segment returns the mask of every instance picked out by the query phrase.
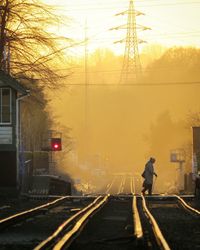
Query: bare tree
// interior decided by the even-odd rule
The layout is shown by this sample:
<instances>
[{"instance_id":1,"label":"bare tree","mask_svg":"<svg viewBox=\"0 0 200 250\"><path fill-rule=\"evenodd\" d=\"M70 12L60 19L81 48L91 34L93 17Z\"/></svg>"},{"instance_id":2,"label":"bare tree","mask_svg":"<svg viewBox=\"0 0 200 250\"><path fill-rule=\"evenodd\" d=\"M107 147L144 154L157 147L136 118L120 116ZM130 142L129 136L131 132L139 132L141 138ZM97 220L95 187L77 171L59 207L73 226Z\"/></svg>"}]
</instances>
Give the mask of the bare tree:
<instances>
[{"instance_id":1,"label":"bare tree","mask_svg":"<svg viewBox=\"0 0 200 250\"><path fill-rule=\"evenodd\" d=\"M60 71L55 71L60 67L55 67L64 59L62 46L66 48L69 43L70 39L58 36L52 33L52 27L56 25L62 21L60 17L55 14L55 9L51 6L42 3L38 0L0 0L0 16L1 20L0 33L0 69L6 71L7 71L15 77L19 79L23 77L33 79L40 79L40 86L51 88L58 87L61 77ZM65 46L63 44L64 41Z\"/></svg>"},{"instance_id":2,"label":"bare tree","mask_svg":"<svg viewBox=\"0 0 200 250\"><path fill-rule=\"evenodd\" d=\"M53 121L51 117L49 112L47 111L47 107L48 101L40 87L39 87L36 82L34 88L35 93L34 93L28 98L23 99L20 103L21 111L21 133L20 138L22 149L22 150L29 151L38 151L42 150L43 140L44 134L52 127Z\"/></svg>"},{"instance_id":3,"label":"bare tree","mask_svg":"<svg viewBox=\"0 0 200 250\"><path fill-rule=\"evenodd\" d=\"M71 39L57 35L53 31L55 27L63 22L63 18L57 15L55 7L43 3L39 0L0 0L0 70L10 74L21 82L26 88L31 90L31 97L24 99L21 103L21 139L23 142L24 150L41 150L43 134L54 126L55 122L48 109L48 100L43 89L56 89L63 85L62 79L68 75L66 59L64 53L64 49L71 46ZM64 71L61 70L61 65L67 69Z\"/></svg>"}]
</instances>

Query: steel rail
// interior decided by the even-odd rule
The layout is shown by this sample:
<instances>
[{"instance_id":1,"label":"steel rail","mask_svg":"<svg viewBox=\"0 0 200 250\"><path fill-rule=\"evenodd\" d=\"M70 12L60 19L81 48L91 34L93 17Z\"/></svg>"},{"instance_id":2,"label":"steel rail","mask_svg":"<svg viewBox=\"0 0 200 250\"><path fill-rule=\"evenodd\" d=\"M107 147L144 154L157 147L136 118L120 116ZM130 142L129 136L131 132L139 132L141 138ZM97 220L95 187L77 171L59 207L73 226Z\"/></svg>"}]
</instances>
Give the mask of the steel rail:
<instances>
[{"instance_id":1,"label":"steel rail","mask_svg":"<svg viewBox=\"0 0 200 250\"><path fill-rule=\"evenodd\" d=\"M86 222L89 217L104 205L107 201L109 197L109 195L106 195L103 200L98 204L89 210L79 219L71 230L65 234L63 238L60 239L58 243L54 246L53 250L60 250L65 248L67 246L65 245L70 245L72 240L76 238L80 232L80 231Z\"/></svg>"},{"instance_id":2,"label":"steel rail","mask_svg":"<svg viewBox=\"0 0 200 250\"><path fill-rule=\"evenodd\" d=\"M148 209L146 203L145 199L143 195L141 195L142 199L143 208L149 219L153 227L154 234L159 245L163 250L170 250L170 248L161 231L156 221Z\"/></svg>"},{"instance_id":3,"label":"steel rail","mask_svg":"<svg viewBox=\"0 0 200 250\"><path fill-rule=\"evenodd\" d=\"M113 179L112 180L112 181L106 191L106 194L109 194L110 191L112 186L113 186L114 181L115 183L116 177L115 175Z\"/></svg>"},{"instance_id":4,"label":"steel rail","mask_svg":"<svg viewBox=\"0 0 200 250\"><path fill-rule=\"evenodd\" d=\"M23 219L27 217L28 216L38 213L43 212L42 209L49 208L53 207L54 206L60 202L65 202L63 201L67 199L71 196L64 196L51 202L49 202L43 205L27 210L13 215L6 218L0 220L0 228L4 227L10 224Z\"/></svg>"},{"instance_id":5,"label":"steel rail","mask_svg":"<svg viewBox=\"0 0 200 250\"><path fill-rule=\"evenodd\" d=\"M137 207L137 198L135 194L134 195L135 189L135 182L133 176L131 176L131 184L130 182L131 188L131 192L133 196L132 208L133 216L134 233L135 236L138 240L143 238L143 231L140 218L139 213Z\"/></svg>"},{"instance_id":6,"label":"steel rail","mask_svg":"<svg viewBox=\"0 0 200 250\"><path fill-rule=\"evenodd\" d=\"M121 180L121 181L117 195L118 194L123 193L125 182L126 177L124 175Z\"/></svg>"},{"instance_id":7,"label":"steel rail","mask_svg":"<svg viewBox=\"0 0 200 250\"><path fill-rule=\"evenodd\" d=\"M131 182L132 186L131 184L131 189L134 194L136 191L135 180L134 176L131 176L132 181Z\"/></svg>"},{"instance_id":8,"label":"steel rail","mask_svg":"<svg viewBox=\"0 0 200 250\"><path fill-rule=\"evenodd\" d=\"M134 230L134 234L137 239L142 239L143 237L143 231L140 218L139 215L139 213L137 207L137 199L136 195L133 195L133 201L132 206L133 216Z\"/></svg>"},{"instance_id":9,"label":"steel rail","mask_svg":"<svg viewBox=\"0 0 200 250\"><path fill-rule=\"evenodd\" d=\"M196 209L195 209L186 203L180 196L176 195L173 195L181 202L181 206L182 205L187 209L195 213L196 214L200 215L200 211Z\"/></svg>"},{"instance_id":10,"label":"steel rail","mask_svg":"<svg viewBox=\"0 0 200 250\"><path fill-rule=\"evenodd\" d=\"M133 176L131 176L130 187L131 192L134 196L135 190L134 185L134 181Z\"/></svg>"},{"instance_id":11,"label":"steel rail","mask_svg":"<svg viewBox=\"0 0 200 250\"><path fill-rule=\"evenodd\" d=\"M99 201L103 199L104 200L102 196L98 196L95 200L86 207L81 210L74 215L68 219L58 227L56 231L45 240L40 243L39 245L34 248L34 250L44 250L48 249L51 245L53 245L57 238L60 237L60 236L63 231L64 230L77 221L80 216L82 216L89 210L97 204L99 204ZM108 197L107 195L106 197Z\"/></svg>"}]
</instances>

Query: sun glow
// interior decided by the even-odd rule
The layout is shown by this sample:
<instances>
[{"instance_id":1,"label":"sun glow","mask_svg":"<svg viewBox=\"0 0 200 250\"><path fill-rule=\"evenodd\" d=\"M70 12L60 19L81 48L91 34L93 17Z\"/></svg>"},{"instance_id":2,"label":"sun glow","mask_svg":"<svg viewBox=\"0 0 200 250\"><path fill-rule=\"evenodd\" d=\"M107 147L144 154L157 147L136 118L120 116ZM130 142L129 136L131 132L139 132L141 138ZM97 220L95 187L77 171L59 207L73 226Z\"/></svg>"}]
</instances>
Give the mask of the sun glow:
<instances>
[{"instance_id":1,"label":"sun glow","mask_svg":"<svg viewBox=\"0 0 200 250\"><path fill-rule=\"evenodd\" d=\"M59 32L64 36L70 37L77 41L84 41L87 35L88 41L88 48L89 52L101 47L112 49L116 54L123 54L124 50L124 43L119 44L115 44L115 41L121 40L126 37L126 29L120 29L111 31L112 28L126 24L127 20L127 15L121 15L117 16L115 15L128 9L129 4L129 0L95 0L97 1L89 0L85 1L81 0L66 1L54 0L42 0L47 3L57 6L60 13L71 19L67 25L59 28ZM161 1L155 0L150 1L148 0L134 1L135 9L145 14L137 17L136 24L151 28L149 30L143 31L138 29L137 38L146 42L138 46L142 48L149 44L160 44L164 46L199 46L200 42L199 35L200 37L200 21L199 17L200 1L178 0L174 1L170 0L165 0Z\"/></svg>"},{"instance_id":2,"label":"sun glow","mask_svg":"<svg viewBox=\"0 0 200 250\"><path fill-rule=\"evenodd\" d=\"M159 186L168 185L167 179L170 187L176 173L176 168L169 163L169 153L172 148L182 147L186 141L190 145L190 130L186 131L184 123L187 118L188 113L198 112L200 103L198 94L200 85L196 84L199 80L199 60L200 54L199 49L191 48L178 48L182 46L194 46L199 47L200 41L200 21L199 16L200 0L135 0L135 8L145 14L136 18L137 23L151 29L144 31L138 30L137 38L147 42L139 45L141 62L145 72L143 82L136 84L118 84L121 72L125 43L115 44L113 43L126 37L126 29L112 30L110 29L127 23L127 15L117 16L115 15L128 9L129 0L75 0L71 1L51 0L42 0L47 3L58 6L58 13L66 16L65 23L59 26L55 32L63 36L73 39L76 46L69 49L75 62L71 68L74 73L65 80L66 92L62 89L55 98L55 92L51 98L53 109L61 122L72 130L72 136L75 140L75 149L67 154L62 167L68 172L80 177L80 173L92 172L102 166L112 172L125 170L141 172L146 160L150 154L156 156L159 176ZM88 52L87 64L84 55L86 48ZM165 47L174 47L179 47L167 50ZM85 41L86 37L88 39L87 48ZM109 50L100 50L105 47ZM76 45L81 42L81 46Z\"/></svg>"}]
</instances>

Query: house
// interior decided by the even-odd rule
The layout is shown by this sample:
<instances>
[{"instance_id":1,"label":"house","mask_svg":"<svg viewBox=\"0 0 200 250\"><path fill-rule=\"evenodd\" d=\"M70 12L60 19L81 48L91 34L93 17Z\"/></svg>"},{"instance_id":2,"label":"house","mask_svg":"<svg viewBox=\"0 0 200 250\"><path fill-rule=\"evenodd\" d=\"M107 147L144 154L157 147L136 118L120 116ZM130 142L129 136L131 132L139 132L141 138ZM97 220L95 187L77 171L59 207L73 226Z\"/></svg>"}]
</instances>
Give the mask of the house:
<instances>
[{"instance_id":1,"label":"house","mask_svg":"<svg viewBox=\"0 0 200 250\"><path fill-rule=\"evenodd\" d=\"M0 71L0 190L11 190L16 191L19 187L19 172L18 161L19 139L19 132L20 126L19 113L19 103L21 99L28 95L29 95L29 91L28 91L15 79L9 75L4 73L3 71Z\"/></svg>"}]
</instances>

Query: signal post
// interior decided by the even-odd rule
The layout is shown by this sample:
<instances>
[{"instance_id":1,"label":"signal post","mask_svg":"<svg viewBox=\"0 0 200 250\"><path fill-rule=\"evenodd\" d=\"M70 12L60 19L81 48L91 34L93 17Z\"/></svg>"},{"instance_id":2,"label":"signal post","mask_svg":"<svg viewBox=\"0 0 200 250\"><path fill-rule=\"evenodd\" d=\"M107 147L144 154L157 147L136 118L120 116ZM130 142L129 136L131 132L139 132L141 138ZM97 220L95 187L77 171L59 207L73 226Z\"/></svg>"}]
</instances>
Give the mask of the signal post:
<instances>
[{"instance_id":1,"label":"signal post","mask_svg":"<svg viewBox=\"0 0 200 250\"><path fill-rule=\"evenodd\" d=\"M55 157L55 152L62 151L62 133L54 130L49 130L47 134L45 139L44 140L44 144L43 149L44 151L48 151L49 155L49 171L48 169L49 174L54 175L55 175L55 166L56 162Z\"/></svg>"}]
</instances>

